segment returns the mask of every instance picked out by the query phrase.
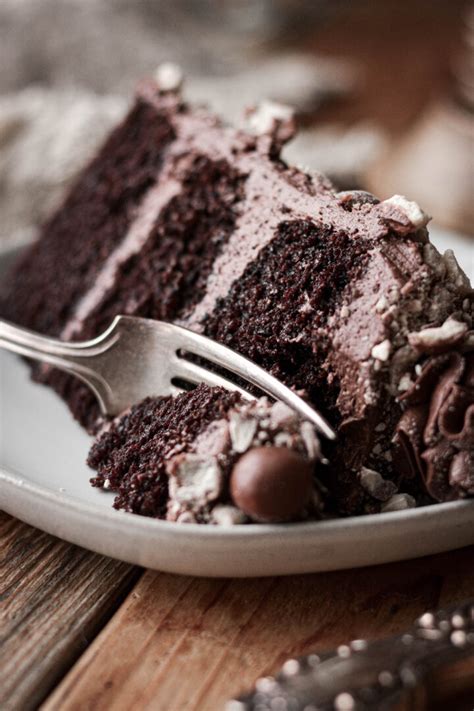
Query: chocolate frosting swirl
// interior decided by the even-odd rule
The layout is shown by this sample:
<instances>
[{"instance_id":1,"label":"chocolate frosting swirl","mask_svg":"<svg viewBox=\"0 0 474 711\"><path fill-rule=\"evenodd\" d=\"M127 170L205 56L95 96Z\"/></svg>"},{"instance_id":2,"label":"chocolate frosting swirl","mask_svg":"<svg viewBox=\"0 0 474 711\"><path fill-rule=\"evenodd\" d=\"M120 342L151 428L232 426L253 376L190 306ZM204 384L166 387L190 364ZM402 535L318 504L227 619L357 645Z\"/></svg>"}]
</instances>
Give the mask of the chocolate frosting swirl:
<instances>
[{"instance_id":1,"label":"chocolate frosting swirl","mask_svg":"<svg viewBox=\"0 0 474 711\"><path fill-rule=\"evenodd\" d=\"M474 352L464 352L460 349L429 357L419 375L411 387L399 400L406 408L397 424L393 441L396 452L394 462L401 476L421 477L429 495L438 501L447 501L474 495Z\"/></svg>"}]
</instances>

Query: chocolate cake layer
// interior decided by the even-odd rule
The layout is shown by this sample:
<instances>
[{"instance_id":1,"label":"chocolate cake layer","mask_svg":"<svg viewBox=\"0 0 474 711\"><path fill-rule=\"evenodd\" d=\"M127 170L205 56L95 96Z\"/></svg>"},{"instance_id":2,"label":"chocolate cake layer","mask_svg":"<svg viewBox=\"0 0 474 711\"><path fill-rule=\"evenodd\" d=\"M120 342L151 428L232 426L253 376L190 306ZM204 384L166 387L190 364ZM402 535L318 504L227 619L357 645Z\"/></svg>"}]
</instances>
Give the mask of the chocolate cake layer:
<instances>
[{"instance_id":1,"label":"chocolate cake layer","mask_svg":"<svg viewBox=\"0 0 474 711\"><path fill-rule=\"evenodd\" d=\"M368 241L364 239L353 242L346 234L316 225L310 220L293 220L289 218L280 224L273 240L265 246L231 288L227 296L218 301L214 310L204 321L203 327L207 335L244 354L295 389L304 390L312 401L318 404L337 424L338 416L335 407L339 390L337 382L330 380L321 365L327 358L330 342L327 337L315 337L317 330L327 326L328 319L337 307L343 292L351 280L364 273L368 258Z\"/></svg>"},{"instance_id":2,"label":"chocolate cake layer","mask_svg":"<svg viewBox=\"0 0 474 711\"><path fill-rule=\"evenodd\" d=\"M117 313L131 314L163 320L173 320L200 301L205 291L207 280L215 259L222 250L235 228L236 217L243 179L225 160L213 161L201 154L192 157L179 179L181 187L179 194L173 197L161 210L142 249L119 266L112 286L107 292L104 298L85 320L79 333L81 338L90 338L106 329Z\"/></svg>"}]
</instances>

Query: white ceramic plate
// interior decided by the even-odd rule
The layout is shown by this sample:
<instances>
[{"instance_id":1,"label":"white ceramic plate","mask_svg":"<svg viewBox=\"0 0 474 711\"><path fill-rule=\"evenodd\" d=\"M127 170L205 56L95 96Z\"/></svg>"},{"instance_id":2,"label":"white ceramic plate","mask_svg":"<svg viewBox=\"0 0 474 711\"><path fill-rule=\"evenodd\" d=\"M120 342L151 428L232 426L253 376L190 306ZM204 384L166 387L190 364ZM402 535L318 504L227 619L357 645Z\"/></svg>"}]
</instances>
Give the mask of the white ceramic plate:
<instances>
[{"instance_id":1,"label":"white ceramic plate","mask_svg":"<svg viewBox=\"0 0 474 711\"><path fill-rule=\"evenodd\" d=\"M88 484L91 471L84 465L91 440L74 421L64 403L49 390L30 381L27 366L16 357L0 352L0 508L28 523L71 542L106 555L146 567L177 573L208 576L256 576L302 573L355 567L412 558L474 544L474 501L457 502L401 512L313 523L278 525L251 525L227 529L186 524L179 525L118 512L111 508L113 494L94 489ZM435 232L435 241L442 248L453 247L461 262L473 274L472 243L457 236ZM0 271L5 271L9 258L7 252L0 256Z\"/></svg>"}]
</instances>

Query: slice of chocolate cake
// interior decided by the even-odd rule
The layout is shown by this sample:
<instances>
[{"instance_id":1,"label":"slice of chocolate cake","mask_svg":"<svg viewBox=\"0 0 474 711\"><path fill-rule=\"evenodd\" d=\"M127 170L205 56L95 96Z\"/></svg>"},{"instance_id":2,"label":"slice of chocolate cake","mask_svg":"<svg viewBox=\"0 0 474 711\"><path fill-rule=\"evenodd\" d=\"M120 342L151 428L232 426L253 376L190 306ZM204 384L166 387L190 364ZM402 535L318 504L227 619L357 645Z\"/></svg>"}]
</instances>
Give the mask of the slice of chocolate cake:
<instances>
[{"instance_id":1,"label":"slice of chocolate cake","mask_svg":"<svg viewBox=\"0 0 474 711\"><path fill-rule=\"evenodd\" d=\"M175 397L148 398L111 424L92 447L87 463L98 472L93 485L119 492L114 505L129 512L166 518L171 521L209 523L225 525L255 521L273 522L318 517L323 513L322 489L316 477L318 462L322 467L319 441L312 425L299 420L293 411L281 403L270 403L265 397L253 402L243 401L240 395L220 388L200 385L195 390Z\"/></svg>"},{"instance_id":2,"label":"slice of chocolate cake","mask_svg":"<svg viewBox=\"0 0 474 711\"><path fill-rule=\"evenodd\" d=\"M428 241L427 217L417 205L398 195L382 202L364 192L337 193L321 175L308 175L283 163L278 155L284 142L293 135L293 120L288 109L268 103L250 116L250 132L227 127L203 108L193 109L184 104L177 87L159 77L140 86L134 107L78 181L61 209L45 226L38 241L20 260L0 298L1 315L38 331L77 341L98 335L120 313L173 321L201 332L241 352L308 397L338 430L338 442L327 454L332 465L321 474L328 491L328 505L341 514L380 510L373 483L388 479L422 503L474 494L473 453L474 390L473 385L472 288L450 251L442 257ZM62 373L42 367L34 375L61 393L80 422L94 432L100 424L96 402L85 386Z\"/></svg>"}]
</instances>

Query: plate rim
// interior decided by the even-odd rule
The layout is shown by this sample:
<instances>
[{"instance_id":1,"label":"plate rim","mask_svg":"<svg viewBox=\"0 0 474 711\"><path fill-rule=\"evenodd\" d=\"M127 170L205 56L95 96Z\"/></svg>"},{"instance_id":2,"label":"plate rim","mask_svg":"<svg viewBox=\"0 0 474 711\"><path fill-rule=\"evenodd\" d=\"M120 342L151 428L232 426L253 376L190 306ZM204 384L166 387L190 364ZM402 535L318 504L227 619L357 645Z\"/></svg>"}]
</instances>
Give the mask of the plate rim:
<instances>
[{"instance_id":1,"label":"plate rim","mask_svg":"<svg viewBox=\"0 0 474 711\"><path fill-rule=\"evenodd\" d=\"M210 536L215 538L217 534L225 538L255 538L261 535L266 537L277 532L298 536L303 532L332 532L340 529L373 527L375 532L400 521L412 523L418 520L431 518L438 519L440 515L454 517L460 512L471 511L474 517L474 500L469 498L390 512L369 514L308 521L271 524L259 523L248 523L244 525L229 526L207 525L192 523L177 525L173 522L115 509L111 507L108 509L98 504L88 502L66 492L57 491L29 480L26 476L0 465L0 482L13 490L25 491L37 499L46 501L49 505L63 512L67 510L78 514L85 513L114 524L130 516L130 521L127 526L132 525L144 530L170 532L175 535L187 538L190 533L194 536L206 538Z\"/></svg>"}]
</instances>

